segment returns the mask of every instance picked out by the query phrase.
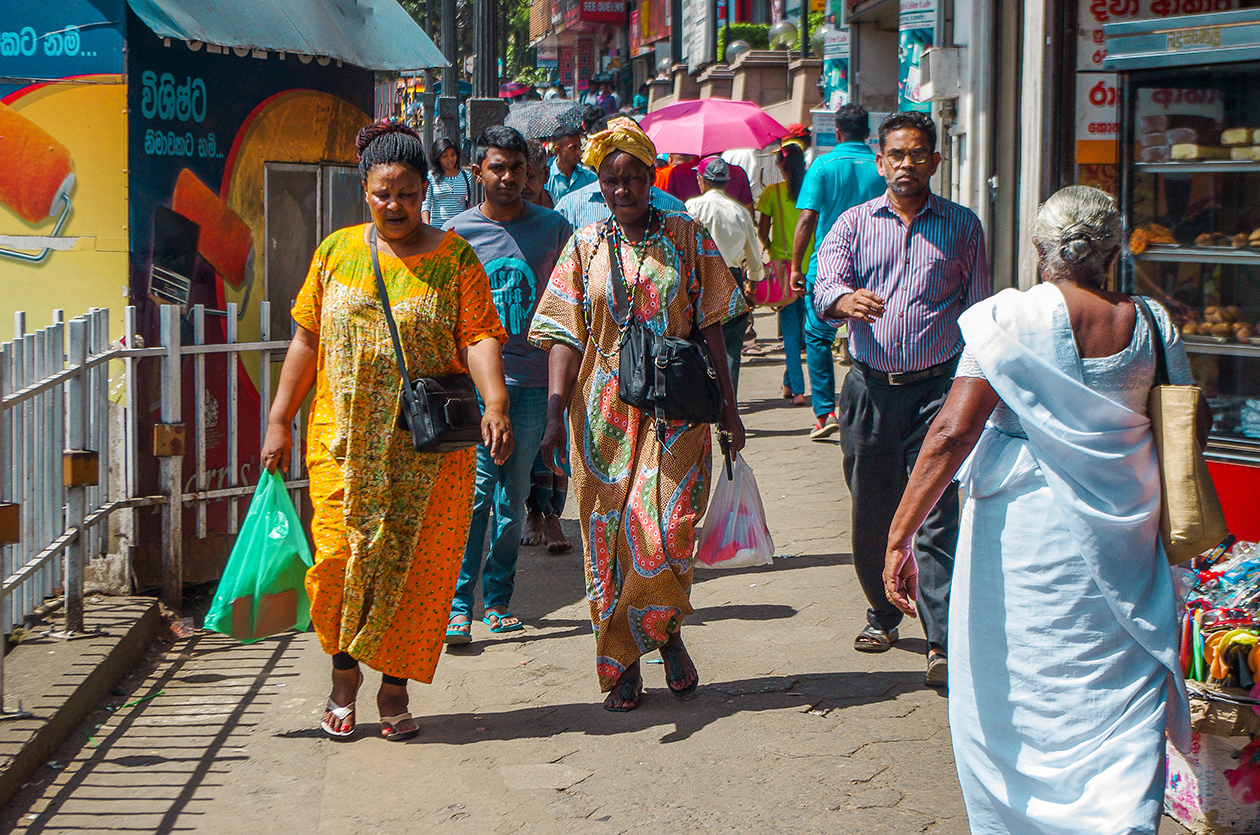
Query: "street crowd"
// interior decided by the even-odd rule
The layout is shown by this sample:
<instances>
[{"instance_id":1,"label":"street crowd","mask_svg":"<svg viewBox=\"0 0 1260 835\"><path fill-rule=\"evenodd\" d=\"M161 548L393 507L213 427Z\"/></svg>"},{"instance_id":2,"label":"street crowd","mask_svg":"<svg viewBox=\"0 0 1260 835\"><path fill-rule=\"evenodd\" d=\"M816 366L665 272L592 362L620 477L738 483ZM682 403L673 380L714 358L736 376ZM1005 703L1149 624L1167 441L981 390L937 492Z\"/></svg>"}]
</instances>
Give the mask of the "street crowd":
<instances>
[{"instance_id":1,"label":"street crowd","mask_svg":"<svg viewBox=\"0 0 1260 835\"><path fill-rule=\"evenodd\" d=\"M697 532L715 478L713 430L733 455L745 445L738 395L740 358L760 354L750 309L773 304L784 346L784 406L811 406L801 434L819 442L838 434L852 510L853 565L870 607L854 649L881 654L898 642L905 615L923 620L925 685L948 688L955 759L974 833L1156 833L1164 784L1164 735L1184 745L1188 716L1176 653L1172 578L1158 541L1158 478L1145 406L1161 348L1174 382L1190 382L1184 349L1164 309L1105 289L1123 240L1116 204L1101 191L1073 186L1050 197L1035 221L1039 284L994 294L981 223L969 209L933 194L929 183L940 161L936 126L925 112L896 112L876 126L856 103L837 109L837 146L817 154L803 125L790 126L774 145L702 157L659 148L634 118L596 102L572 129L541 141L502 125L481 132L469 161L448 139L427 148L411 129L392 121L370 125L359 135L360 174L372 223L338 231L320 244L292 313L299 327L285 362L262 454L268 468L285 467L293 445L288 426L313 389L306 449L317 560L305 579L315 631L332 664L332 688L320 726L330 738L353 738L364 666L382 674L377 703L382 737L401 742L421 733L408 710L407 682L431 682L444 645L469 644L480 590L482 620L493 635L526 627L510 610L520 545L572 549L559 521L566 504L576 505L603 709L631 712L643 697L642 656L659 652L672 696L690 698L702 680L684 645ZM627 353L634 338L685 340L706 356L721 399L712 423L668 419L625 402ZM412 378L470 374L482 404L481 445L447 453L419 453L399 420L400 363ZM836 390L835 353L852 366ZM396 321L401 357L396 359L385 307Z\"/></svg>"}]
</instances>

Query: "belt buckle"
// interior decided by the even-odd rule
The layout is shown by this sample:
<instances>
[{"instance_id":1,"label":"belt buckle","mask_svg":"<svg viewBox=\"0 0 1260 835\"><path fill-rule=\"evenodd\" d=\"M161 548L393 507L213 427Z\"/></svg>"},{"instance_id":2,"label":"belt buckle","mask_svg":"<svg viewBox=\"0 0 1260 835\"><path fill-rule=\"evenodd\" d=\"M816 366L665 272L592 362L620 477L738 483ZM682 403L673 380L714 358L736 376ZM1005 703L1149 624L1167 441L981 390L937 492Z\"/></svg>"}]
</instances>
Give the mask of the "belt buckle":
<instances>
[{"instance_id":1,"label":"belt buckle","mask_svg":"<svg viewBox=\"0 0 1260 835\"><path fill-rule=\"evenodd\" d=\"M912 377L915 372L891 372L887 374L887 384L891 386L899 386L904 385L910 382L908 378Z\"/></svg>"}]
</instances>

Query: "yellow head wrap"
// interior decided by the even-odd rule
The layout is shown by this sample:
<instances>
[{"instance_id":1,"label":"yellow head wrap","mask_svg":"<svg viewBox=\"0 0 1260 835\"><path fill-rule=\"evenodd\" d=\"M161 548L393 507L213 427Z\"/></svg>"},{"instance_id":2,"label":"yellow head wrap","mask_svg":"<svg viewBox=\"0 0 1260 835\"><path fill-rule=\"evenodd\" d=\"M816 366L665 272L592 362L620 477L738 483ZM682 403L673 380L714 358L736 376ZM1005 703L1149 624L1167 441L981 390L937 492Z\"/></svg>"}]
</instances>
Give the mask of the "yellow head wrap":
<instances>
[{"instance_id":1,"label":"yellow head wrap","mask_svg":"<svg viewBox=\"0 0 1260 835\"><path fill-rule=\"evenodd\" d=\"M656 149L648 136L634 120L627 117L617 117L609 121L608 129L590 136L582 159L583 163L597 171L601 163L611 154L616 151L622 151L640 160L651 169L655 166Z\"/></svg>"}]
</instances>

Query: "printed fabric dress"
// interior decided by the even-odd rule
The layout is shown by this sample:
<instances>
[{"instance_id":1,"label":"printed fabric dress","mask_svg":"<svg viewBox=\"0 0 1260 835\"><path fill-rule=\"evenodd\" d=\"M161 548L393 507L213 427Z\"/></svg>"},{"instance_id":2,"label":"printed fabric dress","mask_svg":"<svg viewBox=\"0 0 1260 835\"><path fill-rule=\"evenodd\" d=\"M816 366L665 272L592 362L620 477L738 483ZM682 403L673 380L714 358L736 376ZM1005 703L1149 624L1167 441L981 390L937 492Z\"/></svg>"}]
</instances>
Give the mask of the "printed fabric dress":
<instances>
[{"instance_id":1,"label":"printed fabric dress","mask_svg":"<svg viewBox=\"0 0 1260 835\"><path fill-rule=\"evenodd\" d=\"M583 354L569 413L572 480L584 540L586 588L597 645L597 672L602 692L610 691L620 675L641 656L662 646L693 610L689 602L696 525L706 509L709 490L711 441L709 426L671 423L662 446L649 415L625 404L617 397L620 326L614 312L610 284L610 247L602 221L575 233L553 272L532 323L530 340L544 350L557 343L571 346ZM745 303L714 242L702 225L683 213L663 213L661 229L636 246L622 241L622 269L635 319L659 334L687 338L694 324L703 329L746 312Z\"/></svg>"},{"instance_id":2,"label":"printed fabric dress","mask_svg":"<svg viewBox=\"0 0 1260 835\"><path fill-rule=\"evenodd\" d=\"M429 683L436 667L471 516L475 449L445 454L416 453L408 432L397 428L400 377L390 336L377 292L365 225L339 230L321 243L292 311L296 323L319 336L316 388L310 414L307 452L316 560L306 577L313 624L325 653L343 651L382 673ZM411 375L419 377L467 372L459 351L485 338L506 339L491 299L488 280L470 245L448 232L435 250L400 260L381 251L380 264Z\"/></svg>"}]
</instances>

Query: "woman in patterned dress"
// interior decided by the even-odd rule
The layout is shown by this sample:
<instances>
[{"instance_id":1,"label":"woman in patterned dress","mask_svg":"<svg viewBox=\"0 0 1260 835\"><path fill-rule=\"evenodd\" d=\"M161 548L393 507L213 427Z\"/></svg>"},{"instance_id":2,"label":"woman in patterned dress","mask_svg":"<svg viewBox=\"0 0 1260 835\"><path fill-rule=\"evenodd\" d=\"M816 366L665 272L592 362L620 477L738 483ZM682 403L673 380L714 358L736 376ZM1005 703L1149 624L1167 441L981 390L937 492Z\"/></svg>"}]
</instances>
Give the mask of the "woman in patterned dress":
<instances>
[{"instance_id":1,"label":"woman in patterned dress","mask_svg":"<svg viewBox=\"0 0 1260 835\"><path fill-rule=\"evenodd\" d=\"M670 691L682 699L695 692L699 678L680 636L683 617L694 612L689 601L696 525L706 507L710 487L710 426L670 423L662 441L658 439L651 416L621 402L617 396L620 328L609 283L614 242L620 245L622 269L634 318L657 333L684 338L697 326L712 357L725 357L721 323L746 311L744 300L718 249L702 225L683 213L663 213L649 207L655 148L633 119L619 118L590 139L583 161L598 172L601 191L614 217L577 231L556 267L533 320L530 340L550 352L550 394L542 454L556 473L555 451L563 448L565 409L569 414L572 479L584 541L587 593L596 640L596 668L606 710L626 712L637 707L642 691L639 656L659 649ZM744 445L744 432L725 362L715 362L725 402L722 425L736 451Z\"/></svg>"},{"instance_id":2,"label":"woman in patterned dress","mask_svg":"<svg viewBox=\"0 0 1260 835\"><path fill-rule=\"evenodd\" d=\"M382 271L411 375L418 376L470 373L485 403L481 436L497 462L507 458L513 445L499 345L507 338L493 306L488 280L471 247L453 233L443 233L421 222L419 213L426 185L423 146L413 130L397 124L381 123L364 128L358 138L361 178L373 223L340 230L321 243L292 313L299 326L285 360L262 452L263 465L272 470L285 467L292 447L289 426L312 385L316 388L310 412L307 454L317 561L306 577L314 627L323 649L332 656L332 691L320 726L330 736L347 739L355 730L355 698L363 679L359 662L383 673L377 697L381 736L395 742L415 737L420 731L408 711L407 679L432 682L471 517L475 449L445 454L416 453L409 432L397 426L401 380L375 280L368 235L375 226Z\"/></svg>"}]
</instances>

